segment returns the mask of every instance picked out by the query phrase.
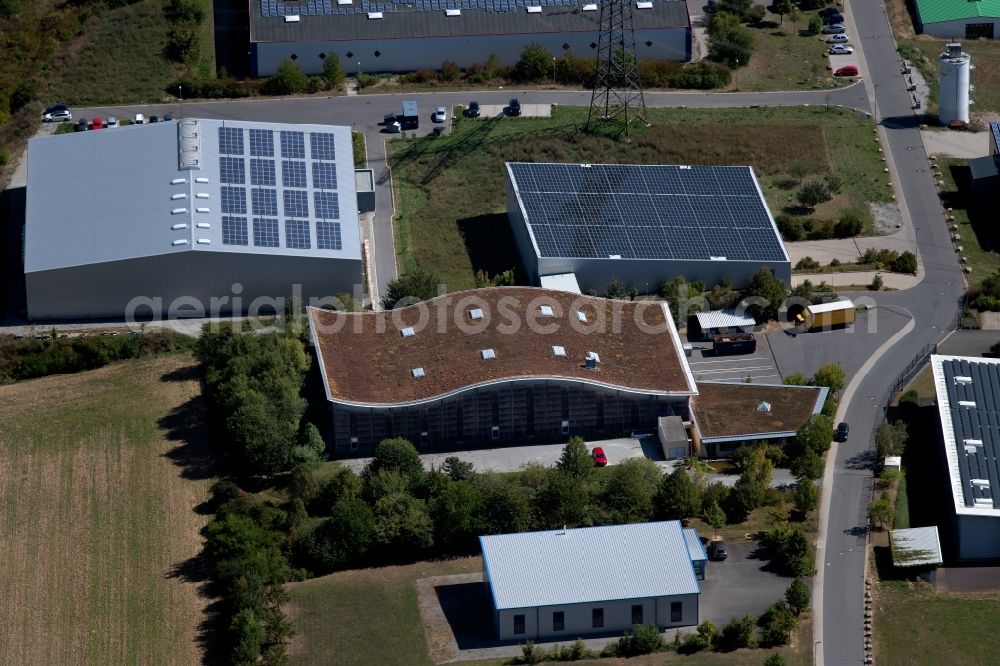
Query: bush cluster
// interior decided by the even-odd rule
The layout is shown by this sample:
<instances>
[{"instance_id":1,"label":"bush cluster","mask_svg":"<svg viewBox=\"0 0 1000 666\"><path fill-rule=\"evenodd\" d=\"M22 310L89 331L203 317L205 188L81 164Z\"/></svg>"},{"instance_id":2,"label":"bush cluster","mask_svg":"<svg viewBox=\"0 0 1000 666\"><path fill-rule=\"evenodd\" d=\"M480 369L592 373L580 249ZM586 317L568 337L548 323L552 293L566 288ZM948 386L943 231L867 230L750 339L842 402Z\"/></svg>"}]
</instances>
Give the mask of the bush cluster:
<instances>
[{"instance_id":1,"label":"bush cluster","mask_svg":"<svg viewBox=\"0 0 1000 666\"><path fill-rule=\"evenodd\" d=\"M821 240L833 238L848 238L858 235L864 229L864 218L858 210L848 209L841 212L836 220L819 218L813 216L803 217L782 213L777 216L776 221L779 231L785 240L792 242L803 240Z\"/></svg>"},{"instance_id":2,"label":"bush cluster","mask_svg":"<svg viewBox=\"0 0 1000 666\"><path fill-rule=\"evenodd\" d=\"M112 335L90 335L78 337L58 337L54 334L44 339L24 338L19 339L11 335L0 335L0 383L5 383L55 374L65 374L98 368L114 361L144 357L162 353L191 349L196 341L188 337L168 330L140 334Z\"/></svg>"},{"instance_id":3,"label":"bush cluster","mask_svg":"<svg viewBox=\"0 0 1000 666\"><path fill-rule=\"evenodd\" d=\"M748 64L755 47L755 38L753 33L741 24L741 20L747 20L753 18L736 13L733 7L721 6L719 11L712 16L708 27L709 37L708 58L712 61L724 64L730 68L734 68Z\"/></svg>"},{"instance_id":4,"label":"bush cluster","mask_svg":"<svg viewBox=\"0 0 1000 666\"><path fill-rule=\"evenodd\" d=\"M195 65L202 56L202 45L201 41L202 25L210 9L204 0L171 0L170 9L172 26L167 39L166 54L171 60L188 65Z\"/></svg>"},{"instance_id":5,"label":"bush cluster","mask_svg":"<svg viewBox=\"0 0 1000 666\"><path fill-rule=\"evenodd\" d=\"M982 283L978 290L974 290L970 293L972 306L975 309L981 311L1000 311L1000 268L983 279Z\"/></svg>"},{"instance_id":6,"label":"bush cluster","mask_svg":"<svg viewBox=\"0 0 1000 666\"><path fill-rule=\"evenodd\" d=\"M906 273L915 274L917 269L917 260L915 254L909 251L899 253L893 250L869 248L861 256L860 263L900 273Z\"/></svg>"}]
</instances>

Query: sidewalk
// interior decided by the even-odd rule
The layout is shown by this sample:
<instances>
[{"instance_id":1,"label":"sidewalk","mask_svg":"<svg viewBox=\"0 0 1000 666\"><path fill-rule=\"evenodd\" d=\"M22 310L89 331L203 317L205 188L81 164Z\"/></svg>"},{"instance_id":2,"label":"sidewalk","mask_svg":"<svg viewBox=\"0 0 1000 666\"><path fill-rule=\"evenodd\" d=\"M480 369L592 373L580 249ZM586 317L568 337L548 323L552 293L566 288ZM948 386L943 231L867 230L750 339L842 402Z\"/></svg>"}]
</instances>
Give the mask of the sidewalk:
<instances>
[{"instance_id":1,"label":"sidewalk","mask_svg":"<svg viewBox=\"0 0 1000 666\"><path fill-rule=\"evenodd\" d=\"M923 274L921 267L916 275L903 274L884 271L867 271L836 273L804 274L792 274L792 286L798 286L808 279L815 285L824 282L831 286L838 287L856 285L870 285L877 272L882 275L884 287L899 290L905 290L914 287L922 280Z\"/></svg>"}]
</instances>

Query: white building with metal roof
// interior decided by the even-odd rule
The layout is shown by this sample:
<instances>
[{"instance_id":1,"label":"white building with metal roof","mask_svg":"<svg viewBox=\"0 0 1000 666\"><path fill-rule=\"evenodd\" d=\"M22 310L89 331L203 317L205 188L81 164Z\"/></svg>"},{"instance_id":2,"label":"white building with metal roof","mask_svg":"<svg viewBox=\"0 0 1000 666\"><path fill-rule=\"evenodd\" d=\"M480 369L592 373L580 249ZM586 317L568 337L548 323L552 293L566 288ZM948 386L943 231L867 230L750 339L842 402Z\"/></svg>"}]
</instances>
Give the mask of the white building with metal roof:
<instances>
[{"instance_id":1,"label":"white building with metal roof","mask_svg":"<svg viewBox=\"0 0 1000 666\"><path fill-rule=\"evenodd\" d=\"M700 587L695 562L704 566L704 551L694 552L697 533L688 538L679 521L668 521L497 535L480 537L484 567L484 582L488 587L493 601L495 626L500 640L521 640L564 637L571 640L587 634L623 632L640 623L665 628L698 625Z\"/></svg>"},{"instance_id":2,"label":"white building with metal roof","mask_svg":"<svg viewBox=\"0 0 1000 666\"><path fill-rule=\"evenodd\" d=\"M24 254L28 314L31 319L121 317L131 311L137 316L204 316L271 308L275 299L297 295L305 299L332 296L361 284L362 266L350 129L345 127L185 119L175 121L37 138L29 141Z\"/></svg>"},{"instance_id":3,"label":"white building with metal roof","mask_svg":"<svg viewBox=\"0 0 1000 666\"><path fill-rule=\"evenodd\" d=\"M899 529L891 530L889 535L891 551L894 566L901 567L914 567L937 566L943 564L943 556L937 526Z\"/></svg>"},{"instance_id":4,"label":"white building with metal roof","mask_svg":"<svg viewBox=\"0 0 1000 666\"><path fill-rule=\"evenodd\" d=\"M754 317L741 310L714 310L703 312L698 312L693 316L694 322L689 318L688 324L689 328L688 339L712 340L715 335L731 333L752 333L756 324Z\"/></svg>"},{"instance_id":5,"label":"white building with metal roof","mask_svg":"<svg viewBox=\"0 0 1000 666\"><path fill-rule=\"evenodd\" d=\"M960 560L1000 560L1000 471L996 465L1000 453L1000 359L934 355L931 359L941 431L944 458L950 488L956 556Z\"/></svg>"}]
</instances>

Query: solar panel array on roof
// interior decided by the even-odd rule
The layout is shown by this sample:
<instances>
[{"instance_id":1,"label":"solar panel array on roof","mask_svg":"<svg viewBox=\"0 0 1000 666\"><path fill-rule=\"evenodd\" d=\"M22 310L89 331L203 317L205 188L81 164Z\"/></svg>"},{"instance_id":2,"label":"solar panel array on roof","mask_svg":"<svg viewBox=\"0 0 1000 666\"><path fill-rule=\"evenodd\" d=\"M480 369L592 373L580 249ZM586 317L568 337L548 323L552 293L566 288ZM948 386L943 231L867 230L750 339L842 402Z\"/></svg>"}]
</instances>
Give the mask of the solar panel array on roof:
<instances>
[{"instance_id":1,"label":"solar panel array on roof","mask_svg":"<svg viewBox=\"0 0 1000 666\"><path fill-rule=\"evenodd\" d=\"M253 244L260 247L281 247L284 238L284 247L294 249L311 249L315 232L317 249L342 250L338 205L334 134L322 132L277 131L228 125L219 128L220 181L228 185L221 187L222 213L231 215L247 213L248 188L230 186L245 184L247 167L249 162L250 183L249 194ZM246 228L246 219L231 217L224 230L223 245L247 245L251 235ZM308 179L309 166L312 166L312 182ZM250 157L245 156L245 148L248 143ZM279 146L281 160L277 159L276 153ZM315 203L310 215L310 200Z\"/></svg>"},{"instance_id":2,"label":"solar panel array on roof","mask_svg":"<svg viewBox=\"0 0 1000 666\"><path fill-rule=\"evenodd\" d=\"M513 178L541 257L669 259L686 260L787 261L784 250L757 185L750 167L714 166L600 165L510 163Z\"/></svg>"},{"instance_id":3,"label":"solar panel array on roof","mask_svg":"<svg viewBox=\"0 0 1000 666\"><path fill-rule=\"evenodd\" d=\"M349 5L341 5L335 0L308 0L302 3L286 3L279 0L260 0L260 9L262 17L309 16L316 15L365 14L371 12L416 11L441 11L460 9L478 9L490 12L525 11L528 6L575 7L579 4L576 0L398 0L391 2L370 2L366 0L356 0Z\"/></svg>"},{"instance_id":4,"label":"solar panel array on roof","mask_svg":"<svg viewBox=\"0 0 1000 666\"><path fill-rule=\"evenodd\" d=\"M1000 453L1000 363L977 362L966 359L944 359L942 365L955 440L959 470L965 507L1000 508L1000 477L997 458Z\"/></svg>"}]
</instances>

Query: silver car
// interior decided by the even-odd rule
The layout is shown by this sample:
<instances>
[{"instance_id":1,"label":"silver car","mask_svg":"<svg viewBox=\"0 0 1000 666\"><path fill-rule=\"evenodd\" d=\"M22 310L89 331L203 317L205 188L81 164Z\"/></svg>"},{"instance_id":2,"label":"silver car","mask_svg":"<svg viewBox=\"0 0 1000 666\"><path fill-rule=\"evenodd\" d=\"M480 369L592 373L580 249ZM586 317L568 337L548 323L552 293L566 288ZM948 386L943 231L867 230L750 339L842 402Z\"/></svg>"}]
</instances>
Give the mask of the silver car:
<instances>
[{"instance_id":1,"label":"silver car","mask_svg":"<svg viewBox=\"0 0 1000 666\"><path fill-rule=\"evenodd\" d=\"M836 34L827 38L826 42L831 44L844 43L849 41L848 35L844 34Z\"/></svg>"},{"instance_id":2,"label":"silver car","mask_svg":"<svg viewBox=\"0 0 1000 666\"><path fill-rule=\"evenodd\" d=\"M853 47L844 45L843 44L839 44L830 47L828 51L829 55L844 55L853 54L854 50Z\"/></svg>"}]
</instances>

